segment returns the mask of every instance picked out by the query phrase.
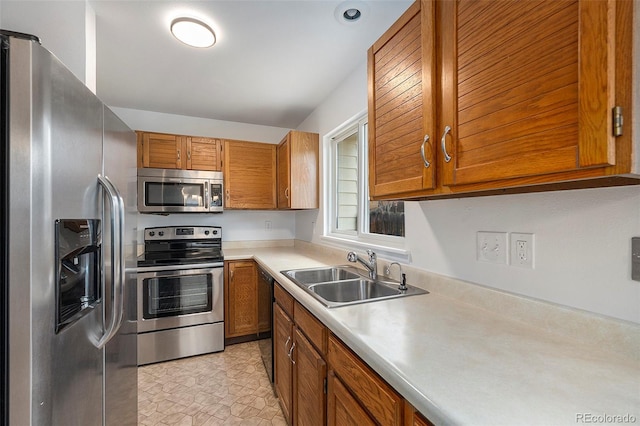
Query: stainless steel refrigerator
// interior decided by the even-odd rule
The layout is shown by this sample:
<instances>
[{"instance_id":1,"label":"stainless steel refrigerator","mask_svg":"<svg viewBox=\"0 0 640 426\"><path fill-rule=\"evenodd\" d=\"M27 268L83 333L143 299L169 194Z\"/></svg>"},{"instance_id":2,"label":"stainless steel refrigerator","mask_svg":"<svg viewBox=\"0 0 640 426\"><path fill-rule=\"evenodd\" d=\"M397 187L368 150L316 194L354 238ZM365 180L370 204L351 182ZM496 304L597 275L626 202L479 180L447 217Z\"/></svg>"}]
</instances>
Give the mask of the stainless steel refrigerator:
<instances>
[{"instance_id":1,"label":"stainless steel refrigerator","mask_svg":"<svg viewBox=\"0 0 640 426\"><path fill-rule=\"evenodd\" d=\"M0 358L1 423L12 425L124 425L137 423L136 278L136 138L133 132L33 36L0 30L0 61L0 239L1 243Z\"/></svg>"}]
</instances>

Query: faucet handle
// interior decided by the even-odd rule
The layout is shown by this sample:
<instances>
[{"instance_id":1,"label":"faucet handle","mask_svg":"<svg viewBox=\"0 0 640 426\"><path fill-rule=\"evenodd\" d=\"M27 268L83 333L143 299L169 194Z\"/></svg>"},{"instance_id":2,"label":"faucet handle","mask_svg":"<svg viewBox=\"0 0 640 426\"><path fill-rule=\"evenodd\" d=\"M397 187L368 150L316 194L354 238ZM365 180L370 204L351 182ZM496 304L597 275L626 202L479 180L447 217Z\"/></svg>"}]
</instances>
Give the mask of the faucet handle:
<instances>
[{"instance_id":1,"label":"faucet handle","mask_svg":"<svg viewBox=\"0 0 640 426\"><path fill-rule=\"evenodd\" d=\"M350 262L356 262L357 260L357 254L353 251L351 251L347 253L347 260Z\"/></svg>"},{"instance_id":2,"label":"faucet handle","mask_svg":"<svg viewBox=\"0 0 640 426\"><path fill-rule=\"evenodd\" d=\"M369 257L369 261L372 262L376 261L377 257L376 253L369 249L368 248L367 253Z\"/></svg>"}]
</instances>

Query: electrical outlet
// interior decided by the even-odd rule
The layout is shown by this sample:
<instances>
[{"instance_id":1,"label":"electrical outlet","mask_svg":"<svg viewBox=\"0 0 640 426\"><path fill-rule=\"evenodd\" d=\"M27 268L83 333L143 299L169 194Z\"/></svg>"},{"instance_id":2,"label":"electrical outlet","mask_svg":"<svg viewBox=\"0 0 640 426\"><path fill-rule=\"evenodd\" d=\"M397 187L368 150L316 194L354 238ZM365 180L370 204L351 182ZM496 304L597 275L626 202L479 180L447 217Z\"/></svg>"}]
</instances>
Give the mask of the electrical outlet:
<instances>
[{"instance_id":1,"label":"electrical outlet","mask_svg":"<svg viewBox=\"0 0 640 426\"><path fill-rule=\"evenodd\" d=\"M510 253L511 265L525 268L534 269L534 234L526 233L510 233Z\"/></svg>"},{"instance_id":2,"label":"electrical outlet","mask_svg":"<svg viewBox=\"0 0 640 426\"><path fill-rule=\"evenodd\" d=\"M265 230L267 231L271 231L272 227L272 222L268 220L265 220Z\"/></svg>"},{"instance_id":3,"label":"electrical outlet","mask_svg":"<svg viewBox=\"0 0 640 426\"><path fill-rule=\"evenodd\" d=\"M507 264L507 255L508 249L507 242L508 240L506 232L491 232L479 231L477 234L477 260L480 261L501 264Z\"/></svg>"}]
</instances>

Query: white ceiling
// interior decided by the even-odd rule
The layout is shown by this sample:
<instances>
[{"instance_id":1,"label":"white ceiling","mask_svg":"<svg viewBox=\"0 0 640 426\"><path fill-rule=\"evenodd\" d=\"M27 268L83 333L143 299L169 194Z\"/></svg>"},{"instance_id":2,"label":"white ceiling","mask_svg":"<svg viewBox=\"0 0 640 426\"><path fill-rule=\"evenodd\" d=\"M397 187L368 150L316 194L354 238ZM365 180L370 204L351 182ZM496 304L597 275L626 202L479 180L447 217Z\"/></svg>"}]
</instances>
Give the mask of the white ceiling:
<instances>
[{"instance_id":1,"label":"white ceiling","mask_svg":"<svg viewBox=\"0 0 640 426\"><path fill-rule=\"evenodd\" d=\"M107 104L111 106L286 128L295 128L359 65L366 61L366 50L408 7L413 1L401 0L337 1L327 0L237 0L231 1L89 0L96 14L97 38L97 94ZM169 32L169 22L181 14L201 18L210 24L217 33L218 41L214 47L207 49L191 48L175 40ZM362 11L363 17L355 23L346 23L335 16L348 6L356 6Z\"/></svg>"}]
</instances>

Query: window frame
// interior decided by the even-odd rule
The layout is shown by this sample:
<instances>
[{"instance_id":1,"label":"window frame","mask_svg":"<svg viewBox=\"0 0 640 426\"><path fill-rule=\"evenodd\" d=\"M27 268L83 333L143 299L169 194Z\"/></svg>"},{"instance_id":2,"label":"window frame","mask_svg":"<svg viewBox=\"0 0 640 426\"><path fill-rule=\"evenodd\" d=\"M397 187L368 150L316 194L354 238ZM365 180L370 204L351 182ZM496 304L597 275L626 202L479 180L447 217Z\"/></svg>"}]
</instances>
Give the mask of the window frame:
<instances>
[{"instance_id":1,"label":"window frame","mask_svg":"<svg viewBox=\"0 0 640 426\"><path fill-rule=\"evenodd\" d=\"M369 233L368 153L368 116L366 110L357 114L332 131L326 134L323 139L325 164L324 171L326 177L323 194L326 208L324 215L324 231L322 239L329 244L352 249L371 249L390 258L408 261L410 256L405 246L406 242L405 237ZM338 179L337 160L337 144L353 134L353 129L357 129L358 135L358 200L357 227L356 231L343 231L336 229L337 223L337 183Z\"/></svg>"}]
</instances>

